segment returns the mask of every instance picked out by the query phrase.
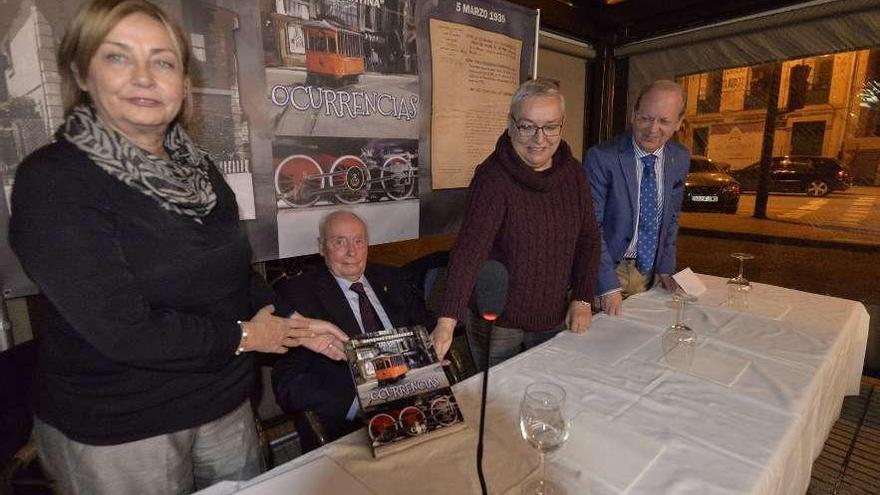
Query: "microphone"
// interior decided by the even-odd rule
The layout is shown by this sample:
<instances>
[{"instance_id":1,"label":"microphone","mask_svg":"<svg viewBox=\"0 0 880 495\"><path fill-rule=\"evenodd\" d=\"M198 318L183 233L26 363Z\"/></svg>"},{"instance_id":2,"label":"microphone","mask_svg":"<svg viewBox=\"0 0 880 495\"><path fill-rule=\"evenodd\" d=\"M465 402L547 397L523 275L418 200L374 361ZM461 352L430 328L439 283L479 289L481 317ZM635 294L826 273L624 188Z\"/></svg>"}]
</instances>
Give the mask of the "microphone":
<instances>
[{"instance_id":1,"label":"microphone","mask_svg":"<svg viewBox=\"0 0 880 495\"><path fill-rule=\"evenodd\" d=\"M504 265L497 261L493 260L488 260L482 264L476 280L474 292L478 311L483 318L488 321L495 321L498 317L503 312L506 302L508 283L508 273Z\"/></svg>"},{"instance_id":2,"label":"microphone","mask_svg":"<svg viewBox=\"0 0 880 495\"><path fill-rule=\"evenodd\" d=\"M482 464L485 414L488 383L491 336L495 320L503 313L506 302L508 286L508 273L503 264L494 260L488 260L482 264L476 280L474 292L478 311L482 318L489 323L489 330L486 334L485 347L479 430L477 449L477 469L483 495L488 493Z\"/></svg>"}]
</instances>

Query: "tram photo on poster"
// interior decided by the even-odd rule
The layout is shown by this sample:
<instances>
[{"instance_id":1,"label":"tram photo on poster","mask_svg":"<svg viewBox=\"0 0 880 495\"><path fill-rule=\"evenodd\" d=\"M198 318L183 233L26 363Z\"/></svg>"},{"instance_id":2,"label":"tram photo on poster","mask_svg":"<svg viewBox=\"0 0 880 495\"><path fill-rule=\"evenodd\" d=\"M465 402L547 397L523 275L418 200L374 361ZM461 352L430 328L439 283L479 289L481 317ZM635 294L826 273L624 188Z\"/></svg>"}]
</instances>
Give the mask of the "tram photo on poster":
<instances>
[{"instance_id":1,"label":"tram photo on poster","mask_svg":"<svg viewBox=\"0 0 880 495\"><path fill-rule=\"evenodd\" d=\"M304 225L314 225L327 209L345 204L372 222L383 218L394 222L390 235L388 228L371 229L378 237L370 240L381 242L418 236L418 148L420 107L415 36L414 0L395 2L364 2L350 1L320 2L307 12L280 1L268 6L276 10L263 13L263 48L265 53L267 94L273 137L272 155L273 183L276 196L279 253L281 257L315 252L313 239L299 235Z\"/></svg>"}]
</instances>

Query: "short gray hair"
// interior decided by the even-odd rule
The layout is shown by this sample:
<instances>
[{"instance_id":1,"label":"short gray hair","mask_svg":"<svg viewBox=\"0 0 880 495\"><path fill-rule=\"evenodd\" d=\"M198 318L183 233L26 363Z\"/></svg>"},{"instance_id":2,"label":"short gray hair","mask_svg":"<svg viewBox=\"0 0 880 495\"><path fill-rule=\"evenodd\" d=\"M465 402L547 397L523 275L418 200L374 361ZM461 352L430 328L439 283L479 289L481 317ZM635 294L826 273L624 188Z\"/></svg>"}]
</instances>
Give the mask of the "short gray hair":
<instances>
[{"instance_id":1,"label":"short gray hair","mask_svg":"<svg viewBox=\"0 0 880 495\"><path fill-rule=\"evenodd\" d=\"M543 96L554 96L558 98L560 105L563 117L565 117L565 100L557 82L546 78L539 78L526 81L519 86L512 96L509 117L512 120L516 120L522 105L528 98Z\"/></svg>"},{"instance_id":2,"label":"short gray hair","mask_svg":"<svg viewBox=\"0 0 880 495\"><path fill-rule=\"evenodd\" d=\"M369 230L367 224L362 217L361 217L353 211L347 208L341 208L332 211L322 216L319 222L319 235L318 239L319 245L323 245L326 235L326 230L331 222L340 217L347 216L356 220L362 224L365 230L367 243L369 243Z\"/></svg>"},{"instance_id":3,"label":"short gray hair","mask_svg":"<svg viewBox=\"0 0 880 495\"><path fill-rule=\"evenodd\" d=\"M682 108L679 115L679 118L683 117L685 113L687 102L687 96L683 87L674 81L670 80L656 80L642 87L639 92L636 99L634 110L638 112L641 101L645 94L653 90L662 91L677 92L681 98L682 104Z\"/></svg>"}]
</instances>

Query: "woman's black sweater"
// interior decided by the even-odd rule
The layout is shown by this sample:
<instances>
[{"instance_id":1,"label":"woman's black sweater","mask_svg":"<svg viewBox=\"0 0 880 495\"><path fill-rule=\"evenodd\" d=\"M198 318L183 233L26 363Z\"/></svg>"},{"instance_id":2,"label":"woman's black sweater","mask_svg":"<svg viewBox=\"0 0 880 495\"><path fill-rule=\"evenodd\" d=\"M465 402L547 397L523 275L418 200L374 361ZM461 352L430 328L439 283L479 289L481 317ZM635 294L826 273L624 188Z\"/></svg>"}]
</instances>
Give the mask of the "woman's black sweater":
<instances>
[{"instance_id":1,"label":"woman's black sweater","mask_svg":"<svg viewBox=\"0 0 880 495\"><path fill-rule=\"evenodd\" d=\"M107 174L73 145L63 139L35 151L19 166L12 196L10 243L24 268L50 302L46 333L39 336L39 371L36 394L36 415L78 442L97 445L119 444L197 426L230 412L248 398L255 381L254 363L249 355L234 356L242 334L235 320L247 320L262 306L274 301L263 280L251 270L251 249L246 235L239 224L235 197L217 170L212 167L210 178L219 201L213 211L200 222L162 209L157 202Z\"/></svg>"}]
</instances>

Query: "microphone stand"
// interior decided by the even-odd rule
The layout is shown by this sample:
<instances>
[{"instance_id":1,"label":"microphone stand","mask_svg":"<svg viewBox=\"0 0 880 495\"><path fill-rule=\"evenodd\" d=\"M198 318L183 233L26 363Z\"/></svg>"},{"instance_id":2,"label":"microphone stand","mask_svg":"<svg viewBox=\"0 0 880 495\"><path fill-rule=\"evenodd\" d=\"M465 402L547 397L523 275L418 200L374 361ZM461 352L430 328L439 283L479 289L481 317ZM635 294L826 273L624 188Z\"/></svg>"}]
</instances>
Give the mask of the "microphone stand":
<instances>
[{"instance_id":1,"label":"microphone stand","mask_svg":"<svg viewBox=\"0 0 880 495\"><path fill-rule=\"evenodd\" d=\"M485 321L489 323L489 331L485 340L485 347L483 377L480 410L480 418L478 439L477 452L477 463L478 475L481 487L482 495L488 495L487 487L483 471L483 446L486 404L489 370L489 364L491 340L491 332L494 328L494 321L497 319L498 315L490 313L486 313L481 316Z\"/></svg>"}]
</instances>

